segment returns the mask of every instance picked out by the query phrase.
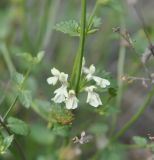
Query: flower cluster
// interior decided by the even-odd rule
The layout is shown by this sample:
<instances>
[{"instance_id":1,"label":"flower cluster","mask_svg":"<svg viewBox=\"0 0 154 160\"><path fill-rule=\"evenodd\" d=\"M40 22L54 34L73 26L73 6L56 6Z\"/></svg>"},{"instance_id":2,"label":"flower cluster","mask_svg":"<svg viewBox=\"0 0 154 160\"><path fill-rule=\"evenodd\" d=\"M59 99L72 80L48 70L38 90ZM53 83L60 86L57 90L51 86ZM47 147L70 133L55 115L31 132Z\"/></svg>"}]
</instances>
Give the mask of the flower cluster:
<instances>
[{"instance_id":1,"label":"flower cluster","mask_svg":"<svg viewBox=\"0 0 154 160\"><path fill-rule=\"evenodd\" d=\"M79 101L74 90L70 89L69 90L68 74L66 74L63 72L61 72L55 68L54 67L51 71L52 77L50 77L47 79L47 83L50 85L56 85L59 81L61 85L58 89L57 88L54 92L55 96L51 99L56 103L65 103L66 108L69 109L75 109L78 107L78 103ZM83 59L82 71L83 77L84 75L87 82L92 81L93 81L97 84L84 87L84 91L85 91L88 93L86 102L92 106L97 107L100 105L102 105L102 102L98 93L97 93L94 91L98 88L97 87L105 88L110 85L110 82L107 80L94 75L96 70L94 65L91 65L89 68L85 67L85 62Z\"/></svg>"}]
</instances>

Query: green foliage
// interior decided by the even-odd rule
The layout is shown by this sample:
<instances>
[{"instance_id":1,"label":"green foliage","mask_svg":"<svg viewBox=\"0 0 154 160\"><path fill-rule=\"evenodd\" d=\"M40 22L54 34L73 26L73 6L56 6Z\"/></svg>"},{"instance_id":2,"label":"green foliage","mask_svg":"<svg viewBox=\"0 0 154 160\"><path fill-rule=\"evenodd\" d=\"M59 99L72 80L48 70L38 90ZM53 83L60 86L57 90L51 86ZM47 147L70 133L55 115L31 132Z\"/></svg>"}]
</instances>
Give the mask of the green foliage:
<instances>
[{"instance_id":1,"label":"green foliage","mask_svg":"<svg viewBox=\"0 0 154 160\"><path fill-rule=\"evenodd\" d=\"M72 20L68 20L70 21L63 21L57 24L56 23L55 30L56 30L61 32L65 34L67 34L71 36L80 36L81 32L81 28L80 23L76 22L78 21ZM96 32L100 26L101 24L101 20L100 18L95 16L92 21L91 25L92 27L86 29L86 34L91 34Z\"/></svg>"},{"instance_id":2,"label":"green foliage","mask_svg":"<svg viewBox=\"0 0 154 160\"><path fill-rule=\"evenodd\" d=\"M25 136L28 135L30 130L29 131L29 126L23 121L19 119L13 117L9 117L7 120L7 124L8 122L7 126L10 130L16 134Z\"/></svg>"},{"instance_id":3,"label":"green foliage","mask_svg":"<svg viewBox=\"0 0 154 160\"><path fill-rule=\"evenodd\" d=\"M17 55L21 57L24 59L24 60L28 62L28 64L36 64L40 63L44 56L44 51L39 51L41 52L37 52L39 53L35 56L33 56L29 53L23 53Z\"/></svg>"},{"instance_id":4,"label":"green foliage","mask_svg":"<svg viewBox=\"0 0 154 160\"><path fill-rule=\"evenodd\" d=\"M136 144L142 147L146 147L146 146L148 143L146 139L144 137L134 136L133 139L135 143Z\"/></svg>"},{"instance_id":5,"label":"green foliage","mask_svg":"<svg viewBox=\"0 0 154 160\"><path fill-rule=\"evenodd\" d=\"M6 153L7 150L11 144L13 140L14 135L13 137L13 135L9 136L6 136L4 139L0 134L0 155Z\"/></svg>"},{"instance_id":6,"label":"green foliage","mask_svg":"<svg viewBox=\"0 0 154 160\"><path fill-rule=\"evenodd\" d=\"M24 78L23 74L16 72L14 72L13 79L14 84L18 86L19 86L23 83L24 79Z\"/></svg>"},{"instance_id":7,"label":"green foliage","mask_svg":"<svg viewBox=\"0 0 154 160\"><path fill-rule=\"evenodd\" d=\"M80 36L80 26L78 22L74 20L70 20L68 21L64 21L57 24L56 23L55 30L62 32L66 34L69 34L71 36Z\"/></svg>"},{"instance_id":8,"label":"green foliage","mask_svg":"<svg viewBox=\"0 0 154 160\"><path fill-rule=\"evenodd\" d=\"M123 147L119 144L113 144L107 148L104 149L101 155L101 156L100 160L121 160L125 159L124 156L125 156L125 152Z\"/></svg>"},{"instance_id":9,"label":"green foliage","mask_svg":"<svg viewBox=\"0 0 154 160\"><path fill-rule=\"evenodd\" d=\"M32 98L31 91L27 90L21 90L19 94L19 99L21 103L24 107L29 108L30 107L32 102Z\"/></svg>"}]
</instances>

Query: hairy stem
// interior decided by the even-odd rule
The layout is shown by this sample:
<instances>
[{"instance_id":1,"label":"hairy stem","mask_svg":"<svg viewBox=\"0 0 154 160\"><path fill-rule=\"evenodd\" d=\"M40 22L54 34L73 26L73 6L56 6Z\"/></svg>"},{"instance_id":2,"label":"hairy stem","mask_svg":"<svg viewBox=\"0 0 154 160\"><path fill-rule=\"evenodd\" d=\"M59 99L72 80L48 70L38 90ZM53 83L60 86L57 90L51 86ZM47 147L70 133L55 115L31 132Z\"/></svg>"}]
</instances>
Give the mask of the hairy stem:
<instances>
[{"instance_id":1,"label":"hairy stem","mask_svg":"<svg viewBox=\"0 0 154 160\"><path fill-rule=\"evenodd\" d=\"M78 61L79 59L78 64L79 64L77 70L77 75L76 90L75 88L77 95L79 91L79 88L80 81L81 75L82 63L84 52L85 40L86 34L85 36L86 30L86 0L81 0L82 4L82 8L81 23L81 33L80 38L79 53L78 51L79 56Z\"/></svg>"}]
</instances>

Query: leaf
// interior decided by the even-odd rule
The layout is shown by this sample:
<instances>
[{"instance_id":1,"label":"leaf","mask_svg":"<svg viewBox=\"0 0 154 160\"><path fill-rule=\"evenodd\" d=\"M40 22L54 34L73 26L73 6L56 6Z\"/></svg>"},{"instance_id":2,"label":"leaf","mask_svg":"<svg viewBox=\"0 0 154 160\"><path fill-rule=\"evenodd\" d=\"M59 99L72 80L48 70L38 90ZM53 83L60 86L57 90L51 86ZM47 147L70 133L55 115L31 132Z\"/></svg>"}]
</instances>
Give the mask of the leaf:
<instances>
[{"instance_id":1,"label":"leaf","mask_svg":"<svg viewBox=\"0 0 154 160\"><path fill-rule=\"evenodd\" d=\"M13 77L13 81L15 84L20 86L22 84L24 80L24 78L23 74L16 72L15 72Z\"/></svg>"},{"instance_id":2,"label":"leaf","mask_svg":"<svg viewBox=\"0 0 154 160\"><path fill-rule=\"evenodd\" d=\"M30 53L25 52L25 53L18 54L16 55L21 57L26 61L31 64L37 64L43 59L44 55L44 51L39 51L41 52L38 52L37 56L33 57Z\"/></svg>"},{"instance_id":3,"label":"leaf","mask_svg":"<svg viewBox=\"0 0 154 160\"><path fill-rule=\"evenodd\" d=\"M67 137L69 133L70 126L68 125L66 126L65 124L65 126L57 124L55 125L54 126L52 132L53 134L58 135L63 137Z\"/></svg>"},{"instance_id":4,"label":"leaf","mask_svg":"<svg viewBox=\"0 0 154 160\"><path fill-rule=\"evenodd\" d=\"M14 136L12 135L10 136L8 136L3 139L2 140L2 136L0 139L0 154L4 154L11 144L13 140Z\"/></svg>"},{"instance_id":5,"label":"leaf","mask_svg":"<svg viewBox=\"0 0 154 160\"><path fill-rule=\"evenodd\" d=\"M16 134L23 135L24 136L28 135L30 130L29 131L29 126L23 121L19 119L13 117L9 117L7 120L8 124L7 125L10 129L10 130Z\"/></svg>"},{"instance_id":6,"label":"leaf","mask_svg":"<svg viewBox=\"0 0 154 160\"><path fill-rule=\"evenodd\" d=\"M11 144L13 140L14 136L13 135L5 137L3 143L6 150Z\"/></svg>"},{"instance_id":7,"label":"leaf","mask_svg":"<svg viewBox=\"0 0 154 160\"><path fill-rule=\"evenodd\" d=\"M135 143L136 144L141 146L144 147L147 145L147 140L143 137L138 136L134 136L133 139L133 140Z\"/></svg>"},{"instance_id":8,"label":"leaf","mask_svg":"<svg viewBox=\"0 0 154 160\"><path fill-rule=\"evenodd\" d=\"M54 28L55 28L55 30L62 32L66 34L69 34L71 36L80 36L80 27L79 23L74 20L70 20L68 21L63 21L57 24L56 24Z\"/></svg>"},{"instance_id":9,"label":"leaf","mask_svg":"<svg viewBox=\"0 0 154 160\"><path fill-rule=\"evenodd\" d=\"M149 144L150 149L151 147L152 152L154 152L154 143L150 143L152 144Z\"/></svg>"},{"instance_id":10,"label":"leaf","mask_svg":"<svg viewBox=\"0 0 154 160\"><path fill-rule=\"evenodd\" d=\"M24 107L29 108L31 106L32 100L32 96L30 91L28 90L21 90L19 95L19 99L20 101Z\"/></svg>"},{"instance_id":11,"label":"leaf","mask_svg":"<svg viewBox=\"0 0 154 160\"><path fill-rule=\"evenodd\" d=\"M45 51L44 53L44 51L40 51L37 55L35 58L34 56L33 63L36 64L40 63L44 56Z\"/></svg>"}]
</instances>

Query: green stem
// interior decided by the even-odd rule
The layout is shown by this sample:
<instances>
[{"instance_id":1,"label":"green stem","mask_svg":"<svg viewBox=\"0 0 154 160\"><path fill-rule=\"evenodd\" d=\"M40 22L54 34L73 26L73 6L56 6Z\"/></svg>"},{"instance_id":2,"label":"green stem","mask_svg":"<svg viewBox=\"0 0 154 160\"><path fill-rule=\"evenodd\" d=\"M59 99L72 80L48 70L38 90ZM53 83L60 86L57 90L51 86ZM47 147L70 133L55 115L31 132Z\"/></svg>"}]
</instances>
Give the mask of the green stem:
<instances>
[{"instance_id":1,"label":"green stem","mask_svg":"<svg viewBox=\"0 0 154 160\"><path fill-rule=\"evenodd\" d=\"M127 122L124 126L115 136L111 138L110 143L112 143L112 142L117 140L119 138L124 135L127 130L138 120L145 111L146 109L149 105L153 97L154 93L154 86L149 92L143 104L135 115Z\"/></svg>"},{"instance_id":2,"label":"green stem","mask_svg":"<svg viewBox=\"0 0 154 160\"><path fill-rule=\"evenodd\" d=\"M85 36L86 30L86 0L81 0L82 4L82 8L81 23L81 31L80 40L79 51L78 55L79 53L79 59L78 57L79 63L77 71L77 75L76 90L76 94L78 94L79 90L79 88L80 81L81 75L82 63L84 52L85 40L86 34Z\"/></svg>"},{"instance_id":3,"label":"green stem","mask_svg":"<svg viewBox=\"0 0 154 160\"><path fill-rule=\"evenodd\" d=\"M13 102L10 106L7 111L3 117L4 121L5 120L12 109L15 105L18 100L19 96L19 94L17 94ZM24 77L24 79L20 87L20 89L23 89L25 82L27 79L32 69L32 65L31 68L30 66L26 73Z\"/></svg>"},{"instance_id":4,"label":"green stem","mask_svg":"<svg viewBox=\"0 0 154 160\"><path fill-rule=\"evenodd\" d=\"M9 52L5 43L2 43L1 47L0 45L0 49L1 51L7 66L11 76L12 76L13 72L14 70L15 72L15 68L10 57Z\"/></svg>"},{"instance_id":5,"label":"green stem","mask_svg":"<svg viewBox=\"0 0 154 160\"><path fill-rule=\"evenodd\" d=\"M118 87L118 91L116 101L116 107L119 108L120 108L121 104L122 95L123 91L123 83L121 79L121 77L124 73L124 67L125 61L126 49L124 45L122 44L123 40L123 39L121 36L120 47L118 61L117 75L117 79L118 83L117 82ZM111 135L114 132L117 120L117 114L115 114L112 119ZM124 29L125 27L125 23L123 18L121 18L121 28Z\"/></svg>"}]
</instances>

